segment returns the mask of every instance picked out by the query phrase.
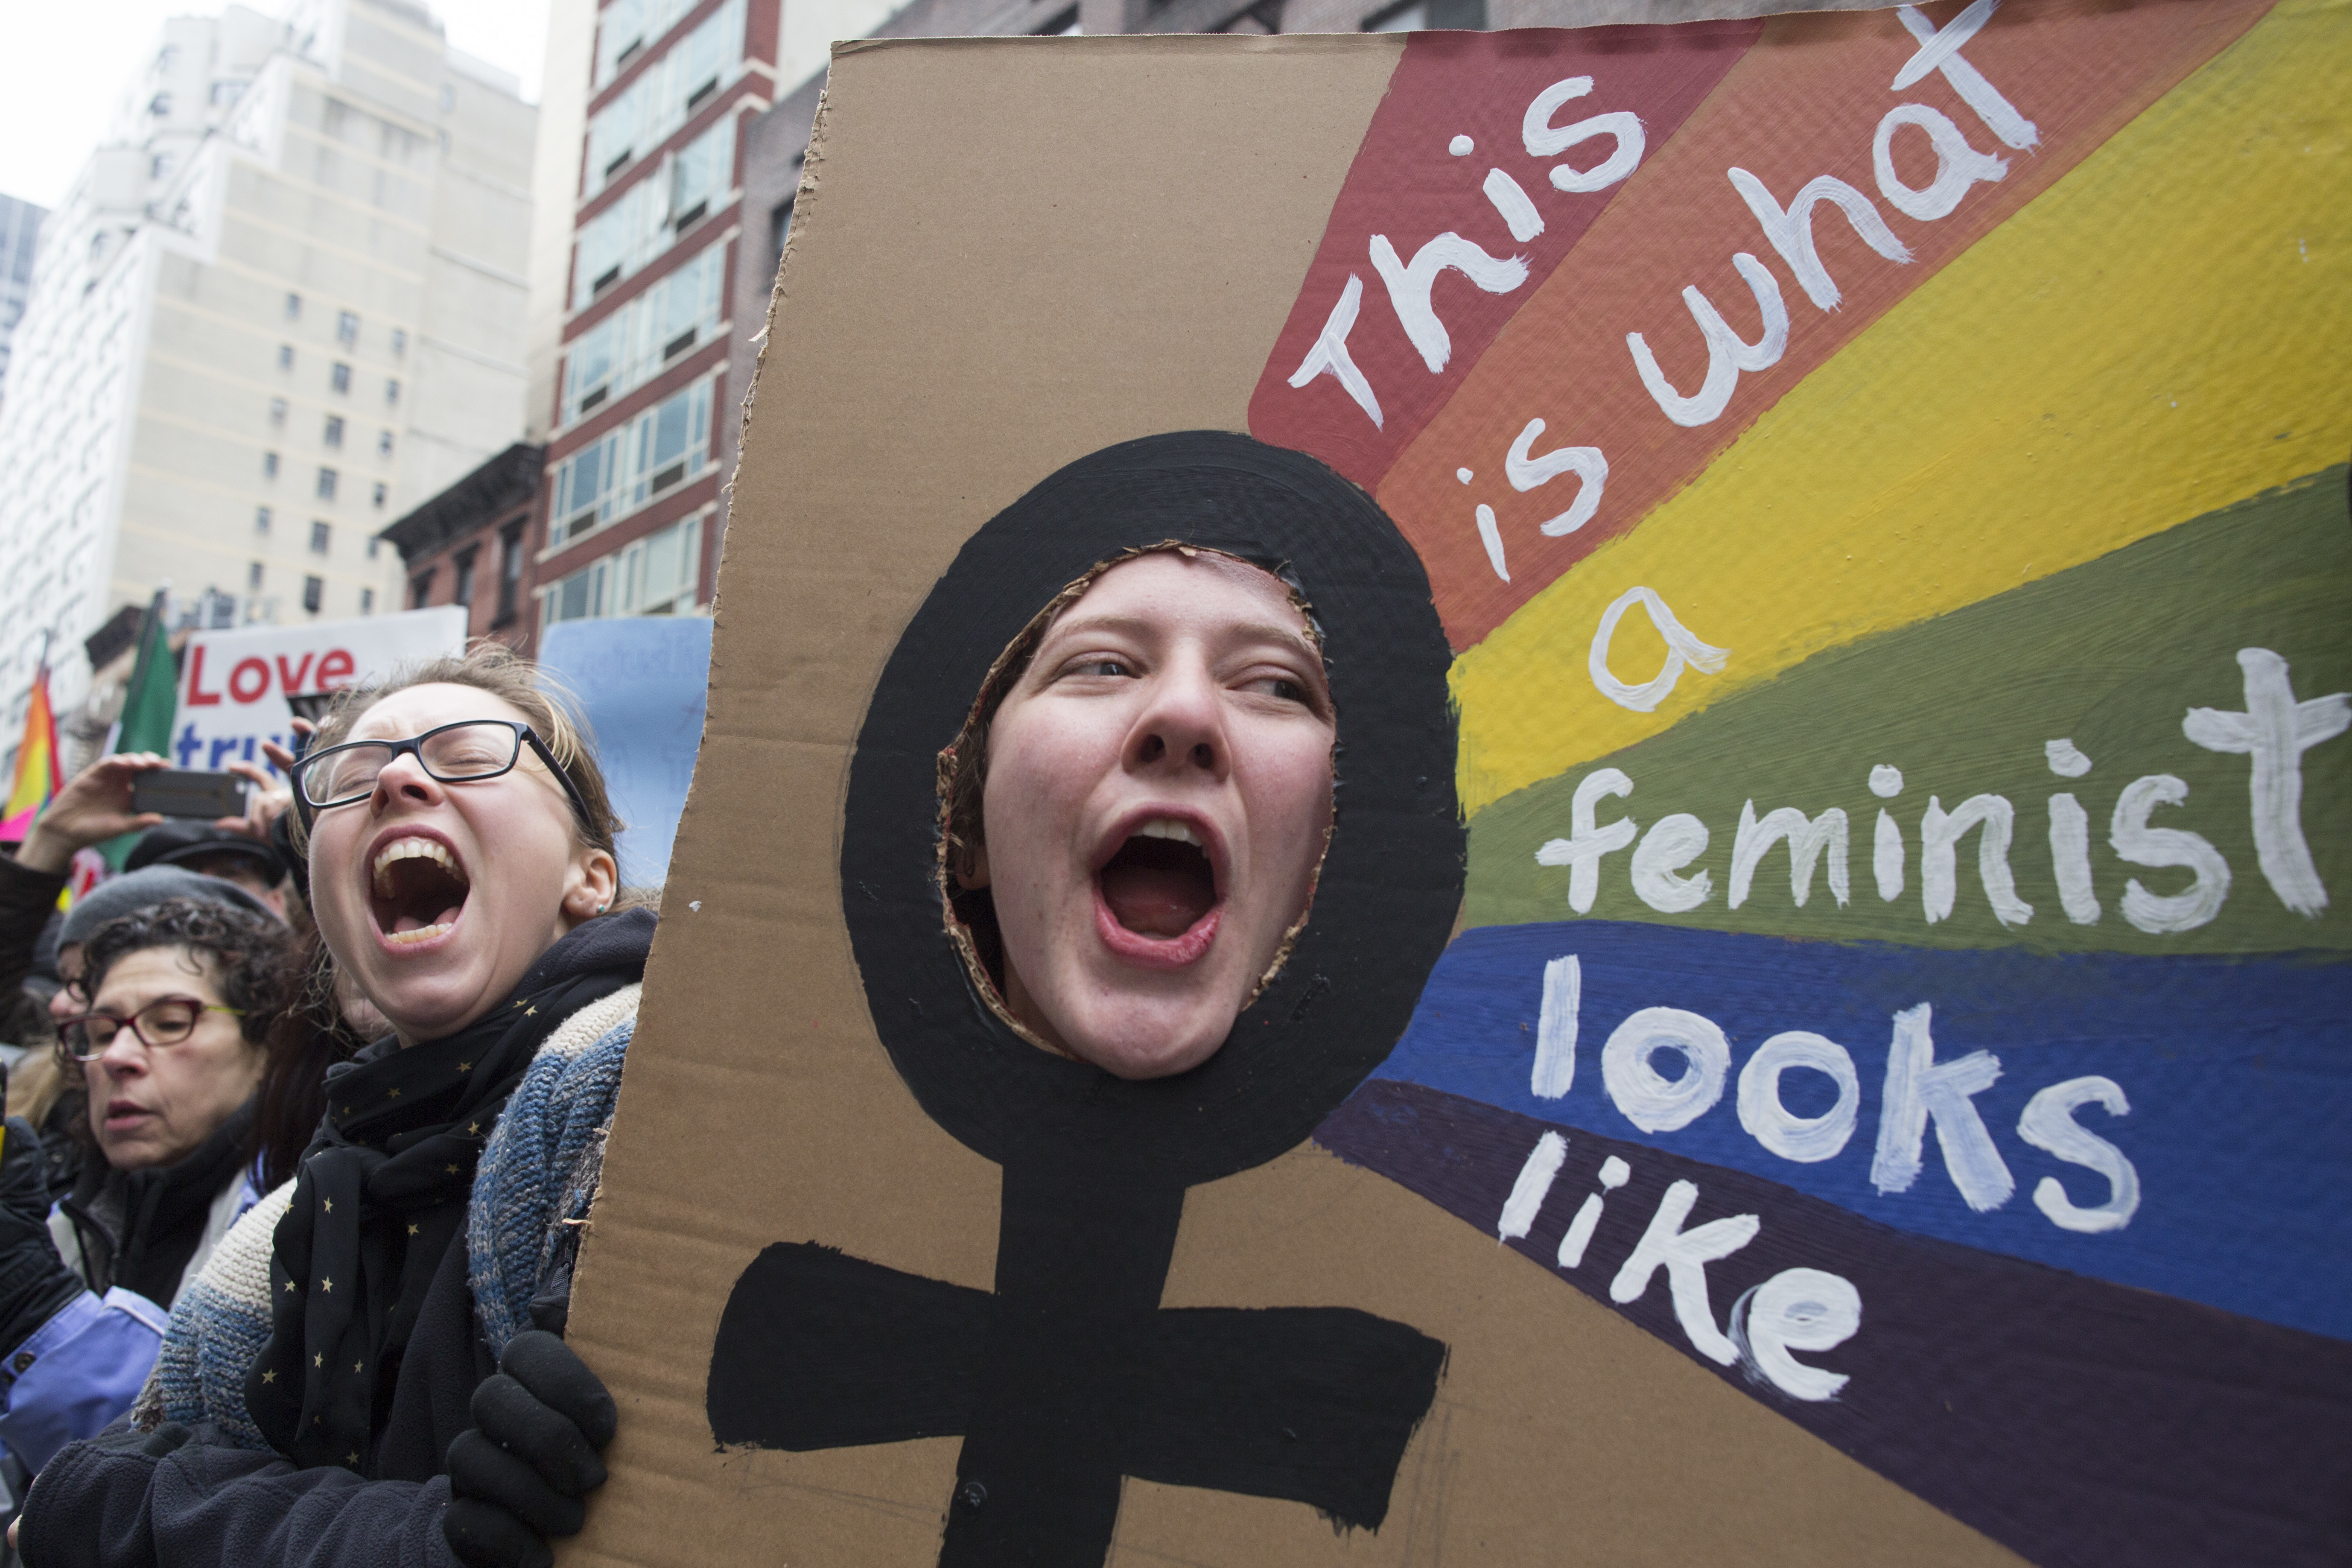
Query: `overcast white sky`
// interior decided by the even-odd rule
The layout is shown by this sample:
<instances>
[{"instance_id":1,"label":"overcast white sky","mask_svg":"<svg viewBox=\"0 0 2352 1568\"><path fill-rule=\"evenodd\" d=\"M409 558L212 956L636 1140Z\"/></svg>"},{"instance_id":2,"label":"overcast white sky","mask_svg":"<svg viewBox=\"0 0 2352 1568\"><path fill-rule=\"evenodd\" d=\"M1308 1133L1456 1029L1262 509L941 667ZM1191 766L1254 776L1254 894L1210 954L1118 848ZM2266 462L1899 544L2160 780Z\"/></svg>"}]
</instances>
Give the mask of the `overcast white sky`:
<instances>
[{"instance_id":1,"label":"overcast white sky","mask_svg":"<svg viewBox=\"0 0 2352 1568\"><path fill-rule=\"evenodd\" d=\"M121 91L147 59L162 20L172 16L218 14L226 0L0 0L0 192L54 209L104 131ZM520 77L526 99L538 101L549 0L426 0L455 47ZM280 0L245 0L256 9L275 15L285 9Z\"/></svg>"}]
</instances>

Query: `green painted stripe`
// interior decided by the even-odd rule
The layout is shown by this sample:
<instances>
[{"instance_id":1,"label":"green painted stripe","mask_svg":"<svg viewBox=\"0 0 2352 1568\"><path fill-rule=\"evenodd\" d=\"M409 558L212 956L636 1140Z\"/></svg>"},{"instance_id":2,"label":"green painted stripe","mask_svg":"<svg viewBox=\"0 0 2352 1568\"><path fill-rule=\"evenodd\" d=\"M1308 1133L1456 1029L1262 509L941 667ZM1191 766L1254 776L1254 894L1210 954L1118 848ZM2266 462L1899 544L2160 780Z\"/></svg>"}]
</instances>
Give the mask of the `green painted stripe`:
<instances>
[{"instance_id":1,"label":"green painted stripe","mask_svg":"<svg viewBox=\"0 0 2352 1568\"><path fill-rule=\"evenodd\" d=\"M1707 709L1671 731L1499 800L1471 822L1468 925L1570 919L1571 871L1537 862L1540 846L1570 836L1573 791L1595 769L1615 766L1633 781L1633 795L1598 803L1600 824L1631 816L1643 830L1674 813L1695 815L1710 832L1706 849L1679 873L1712 877L1706 901L1686 913L1661 913L1634 894L1632 847L1604 857L1591 916L1832 941L1867 939L1948 947L2010 945L2049 951L2249 952L2352 947L2352 732L2318 742L2302 755L2302 827L2332 904L2315 919L2288 910L2257 865L2247 757L2208 752L2182 733L2188 708L2245 709L2240 648L2266 647L2287 659L2297 700L2352 690L2352 516L2347 516L2346 468L2336 467L2067 571L1936 619L1813 657L1769 685ZM2166 896L2191 886L2190 871L2129 865L2109 845L2110 816L2126 784L2147 774L2171 774L2189 786L2185 804L2155 808L2150 825L2200 834L2226 859L2232 883L2219 914L2196 930L2153 935L2129 924L2122 910L2127 878ZM1956 908L1933 924L1923 910L1919 822L1932 794L1948 812L1982 792L2007 798L2016 816L2009 862L2031 920L2003 928L1979 879L1977 833L1958 843ZM1752 800L1759 819L1779 807L1847 813L1851 901L1841 910L1829 892L1824 853L1804 908L1794 905L1788 850L1768 851L1741 909L1727 906L1742 804ZM2049 798L2072 792L2088 815L2092 880L2104 912L2095 925L2069 921L2053 872ZM1881 900L1872 872L1874 827L1882 805L1891 810L1905 837L1905 891L1893 903ZM2079 779L2053 774L2043 744L2068 738L2095 765ZM1874 763L1901 769L1903 791L1884 803L1868 788Z\"/></svg>"}]
</instances>

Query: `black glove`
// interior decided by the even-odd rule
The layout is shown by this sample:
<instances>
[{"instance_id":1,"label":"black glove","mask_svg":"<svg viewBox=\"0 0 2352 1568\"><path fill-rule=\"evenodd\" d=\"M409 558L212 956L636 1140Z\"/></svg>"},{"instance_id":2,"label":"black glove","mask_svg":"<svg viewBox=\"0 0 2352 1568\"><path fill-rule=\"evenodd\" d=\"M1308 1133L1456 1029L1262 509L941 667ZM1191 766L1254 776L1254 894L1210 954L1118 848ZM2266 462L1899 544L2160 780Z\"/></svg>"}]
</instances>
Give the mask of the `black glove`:
<instances>
[{"instance_id":1,"label":"black glove","mask_svg":"<svg viewBox=\"0 0 2352 1568\"><path fill-rule=\"evenodd\" d=\"M555 1334L533 1329L514 1337L500 1360L500 1371L478 1387L470 1407L477 1426L456 1438L446 1456L452 1499L444 1519L444 1534L458 1559L471 1568L550 1568L553 1556L546 1537L578 1533L584 1522L584 1496L604 1483L608 1472L598 1455L614 1435L617 1415L614 1401L593 1372Z\"/></svg>"},{"instance_id":2,"label":"black glove","mask_svg":"<svg viewBox=\"0 0 2352 1568\"><path fill-rule=\"evenodd\" d=\"M84 1281L63 1263L47 1225L49 1205L47 1159L37 1134L26 1121L13 1116L5 1121L5 1147L0 1147L0 1354L22 1343L84 1291Z\"/></svg>"}]
</instances>

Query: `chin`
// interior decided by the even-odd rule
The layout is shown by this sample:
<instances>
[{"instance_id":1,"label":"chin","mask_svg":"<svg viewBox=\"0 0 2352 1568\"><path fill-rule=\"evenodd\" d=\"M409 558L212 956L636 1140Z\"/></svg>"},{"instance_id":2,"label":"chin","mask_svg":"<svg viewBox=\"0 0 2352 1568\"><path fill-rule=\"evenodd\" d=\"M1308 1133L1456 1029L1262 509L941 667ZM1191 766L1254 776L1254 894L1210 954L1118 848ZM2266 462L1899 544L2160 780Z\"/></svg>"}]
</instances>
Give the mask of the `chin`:
<instances>
[{"instance_id":1,"label":"chin","mask_svg":"<svg viewBox=\"0 0 2352 1568\"><path fill-rule=\"evenodd\" d=\"M1215 1054L1231 1032L1234 1014L1226 1011L1220 1019L1130 1021L1124 1026L1067 1029L1060 1033L1073 1055L1122 1079L1139 1080L1173 1076L1199 1066Z\"/></svg>"},{"instance_id":2,"label":"chin","mask_svg":"<svg viewBox=\"0 0 2352 1568\"><path fill-rule=\"evenodd\" d=\"M130 1141L110 1145L101 1142L99 1150L108 1164L114 1169L127 1172L148 1169L169 1162L164 1152L144 1141Z\"/></svg>"}]
</instances>

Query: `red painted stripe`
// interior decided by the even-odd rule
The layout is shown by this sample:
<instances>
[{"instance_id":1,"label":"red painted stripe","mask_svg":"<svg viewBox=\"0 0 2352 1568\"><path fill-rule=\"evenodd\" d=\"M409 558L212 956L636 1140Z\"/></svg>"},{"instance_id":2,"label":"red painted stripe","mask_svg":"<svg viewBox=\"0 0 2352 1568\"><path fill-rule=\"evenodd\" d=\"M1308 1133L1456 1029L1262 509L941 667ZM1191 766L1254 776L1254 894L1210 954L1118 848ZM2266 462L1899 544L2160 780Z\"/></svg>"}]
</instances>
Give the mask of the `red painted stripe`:
<instances>
[{"instance_id":1,"label":"red painted stripe","mask_svg":"<svg viewBox=\"0 0 2352 1568\"><path fill-rule=\"evenodd\" d=\"M1531 100L1564 79L1590 77L1591 91L1563 104L1550 118L1560 126L1614 110L1637 114L1652 151L1670 137L1760 34L1760 21L1499 33L1413 34L1354 161L1301 292L1251 401L1250 427L1262 439L1311 452L1369 489L1463 381L1497 334L1627 184L1591 193L1561 193L1548 182L1559 158L1528 155L1522 123ZM1370 255L1372 236L1385 236L1402 262L1439 234L1455 233L1495 257L1525 258L1528 279L1507 294L1486 293L1458 271L1441 275L1433 300L1452 342L1446 372L1433 375L1386 303L1386 289ZM1364 291L1348 351L1375 389L1384 422L1379 428L1330 375L1297 389L1288 385L1352 276ZM1501 169L1521 186L1546 226L1531 242L1517 242L1482 187L1491 169ZM1615 150L1605 134L1569 150L1566 162L1586 170ZM1475 150L1458 157L1448 150L1456 135L1469 136Z\"/></svg>"}]
</instances>

